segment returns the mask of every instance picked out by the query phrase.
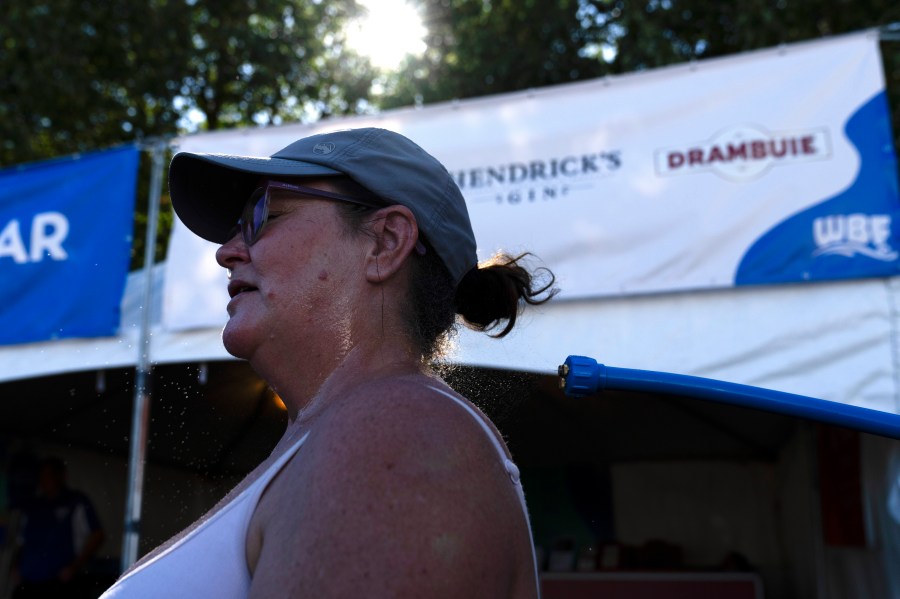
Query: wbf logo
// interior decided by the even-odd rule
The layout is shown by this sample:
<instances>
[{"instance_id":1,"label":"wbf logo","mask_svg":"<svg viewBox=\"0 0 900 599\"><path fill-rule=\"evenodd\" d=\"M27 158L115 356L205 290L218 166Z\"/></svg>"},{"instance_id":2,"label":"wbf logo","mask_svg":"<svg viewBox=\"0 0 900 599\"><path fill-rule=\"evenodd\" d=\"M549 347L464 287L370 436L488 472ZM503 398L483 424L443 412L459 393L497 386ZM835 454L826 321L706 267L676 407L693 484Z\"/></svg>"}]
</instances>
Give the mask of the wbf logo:
<instances>
[{"instance_id":1,"label":"wbf logo","mask_svg":"<svg viewBox=\"0 0 900 599\"><path fill-rule=\"evenodd\" d=\"M858 254L886 262L896 260L899 254L888 244L891 232L891 215L875 214L870 215L857 213L846 215L830 215L815 219L813 223L813 237L817 248L813 253L813 257L828 255L837 255L852 257Z\"/></svg>"}]
</instances>

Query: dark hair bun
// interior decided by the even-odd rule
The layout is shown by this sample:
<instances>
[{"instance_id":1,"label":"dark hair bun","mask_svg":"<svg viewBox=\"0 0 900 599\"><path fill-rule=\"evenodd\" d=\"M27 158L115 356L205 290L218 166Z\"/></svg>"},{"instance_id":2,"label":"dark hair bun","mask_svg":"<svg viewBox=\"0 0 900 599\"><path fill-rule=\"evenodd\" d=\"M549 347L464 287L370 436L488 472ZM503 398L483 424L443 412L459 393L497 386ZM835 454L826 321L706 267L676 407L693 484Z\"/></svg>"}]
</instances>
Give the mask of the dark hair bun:
<instances>
[{"instance_id":1,"label":"dark hair bun","mask_svg":"<svg viewBox=\"0 0 900 599\"><path fill-rule=\"evenodd\" d=\"M555 277L549 269L541 267L531 272L521 263L529 254L525 253L515 257L499 252L494 257L472 269L464 276L457 288L455 299L456 311L464 320L467 327L480 331L488 331L496 328L505 320L507 325L500 331L490 336L503 337L511 331L524 304L538 305L546 302L559 291L554 286Z\"/></svg>"}]
</instances>

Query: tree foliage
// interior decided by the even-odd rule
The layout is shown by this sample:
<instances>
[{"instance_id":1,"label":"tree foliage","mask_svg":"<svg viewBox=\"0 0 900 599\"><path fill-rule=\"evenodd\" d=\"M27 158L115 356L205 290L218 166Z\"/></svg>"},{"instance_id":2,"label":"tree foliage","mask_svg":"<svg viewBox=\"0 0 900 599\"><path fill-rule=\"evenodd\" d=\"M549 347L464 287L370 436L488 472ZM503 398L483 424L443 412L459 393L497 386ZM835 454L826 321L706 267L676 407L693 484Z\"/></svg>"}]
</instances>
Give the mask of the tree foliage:
<instances>
[{"instance_id":1,"label":"tree foliage","mask_svg":"<svg viewBox=\"0 0 900 599\"><path fill-rule=\"evenodd\" d=\"M479 96L600 76L606 72L607 67L587 50L598 44L597 31L580 21L582 11L578 0L526 0L521 2L509 0L424 0L418 4L428 33L426 40L427 49L423 56L409 60L390 86L391 91L383 102L384 107Z\"/></svg>"},{"instance_id":2,"label":"tree foliage","mask_svg":"<svg viewBox=\"0 0 900 599\"><path fill-rule=\"evenodd\" d=\"M435 102L514 91L588 78L632 72L685 61L720 56L900 22L900 5L894 0L742 0L734 2L710 2L706 0L418 0L418 7L429 30L425 55L408 60L402 70L385 85L384 107ZM889 91L893 97L894 123L900 122L900 41L883 44Z\"/></svg>"},{"instance_id":3,"label":"tree foliage","mask_svg":"<svg viewBox=\"0 0 900 599\"><path fill-rule=\"evenodd\" d=\"M0 5L0 119L0 166L159 136L173 135L191 119L206 129L316 118L321 114L353 112L358 102L366 97L373 73L367 63L344 50L343 24L359 10L354 0L309 1L297 0L4 0Z\"/></svg>"},{"instance_id":4,"label":"tree foliage","mask_svg":"<svg viewBox=\"0 0 900 599\"><path fill-rule=\"evenodd\" d=\"M346 21L360 13L355 0L1 0L0 5L0 145L0 167L153 138L171 137L190 128L209 129L316 119L322 115L352 113L367 96L374 73L368 62L345 49L343 32ZM148 156L141 163L132 266L142 265L150 172ZM169 210L162 210L156 257L162 258L172 218Z\"/></svg>"}]
</instances>

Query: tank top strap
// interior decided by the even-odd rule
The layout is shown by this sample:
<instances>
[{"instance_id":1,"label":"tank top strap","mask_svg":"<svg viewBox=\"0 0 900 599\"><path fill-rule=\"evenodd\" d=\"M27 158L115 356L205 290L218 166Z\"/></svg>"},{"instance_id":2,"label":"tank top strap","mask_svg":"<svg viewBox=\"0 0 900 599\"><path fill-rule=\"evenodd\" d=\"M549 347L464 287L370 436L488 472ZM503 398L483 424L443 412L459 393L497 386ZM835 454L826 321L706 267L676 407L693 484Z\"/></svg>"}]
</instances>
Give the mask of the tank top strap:
<instances>
[{"instance_id":1,"label":"tank top strap","mask_svg":"<svg viewBox=\"0 0 900 599\"><path fill-rule=\"evenodd\" d=\"M497 437L497 433L489 426L482 415L481 415L466 402L460 398L438 387L430 385L425 386L451 399L467 411L483 429L491 441L498 453L512 482L518 486L520 483L520 473L518 468L512 460L507 456L506 452Z\"/></svg>"},{"instance_id":2,"label":"tank top strap","mask_svg":"<svg viewBox=\"0 0 900 599\"><path fill-rule=\"evenodd\" d=\"M513 461L508 457L504 448L501 444L496 432L488 425L484 417L465 401L441 388L431 385L424 385L438 393L451 399L466 410L480 425L492 442L498 453L513 484L522 508L532 550L532 560L535 585L538 590L538 594L540 598L540 582L539 573L530 518L520 478L520 471Z\"/></svg>"}]
</instances>

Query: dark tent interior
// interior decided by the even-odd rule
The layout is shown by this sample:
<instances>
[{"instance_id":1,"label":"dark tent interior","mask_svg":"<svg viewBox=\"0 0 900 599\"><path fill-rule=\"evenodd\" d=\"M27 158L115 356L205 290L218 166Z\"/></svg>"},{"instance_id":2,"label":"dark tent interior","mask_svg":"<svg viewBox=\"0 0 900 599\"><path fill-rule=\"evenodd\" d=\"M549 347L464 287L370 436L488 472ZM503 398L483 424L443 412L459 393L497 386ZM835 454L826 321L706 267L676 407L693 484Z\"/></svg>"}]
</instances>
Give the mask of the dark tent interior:
<instances>
[{"instance_id":1,"label":"dark tent interior","mask_svg":"<svg viewBox=\"0 0 900 599\"><path fill-rule=\"evenodd\" d=\"M575 585L590 579L648 573L701 577L705 584L743 583L731 596L763 588L765 597L811 597L818 582L814 559L817 543L866 544L859 464L841 465L842 487L829 491L822 461L858 449L867 435L766 412L684 397L611 390L588 398L569 398L559 390L557 377L454 365L440 373L495 421L522 472L547 597L578 596ZM199 364L158 365L153 369L141 554L200 516L274 448L288 417L280 401L244 362L224 361ZM121 536L134 388L134 370L116 368L0 384L0 437L7 467L15 457L53 453L65 456L74 480L93 484L94 498L108 533L105 568L97 567L107 579L116 572ZM678 597L672 585L655 589L656 597ZM854 499L832 505L827 502L843 495Z\"/></svg>"}]
</instances>

